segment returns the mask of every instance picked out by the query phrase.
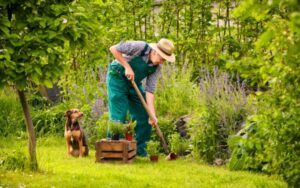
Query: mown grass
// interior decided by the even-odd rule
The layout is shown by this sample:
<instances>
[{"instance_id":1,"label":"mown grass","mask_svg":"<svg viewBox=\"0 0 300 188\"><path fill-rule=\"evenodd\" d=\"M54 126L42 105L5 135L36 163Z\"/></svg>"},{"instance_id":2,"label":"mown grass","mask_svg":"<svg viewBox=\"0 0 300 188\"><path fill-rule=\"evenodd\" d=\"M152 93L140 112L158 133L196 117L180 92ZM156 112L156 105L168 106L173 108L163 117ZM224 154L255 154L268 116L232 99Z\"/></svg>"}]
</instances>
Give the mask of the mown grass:
<instances>
[{"instance_id":1,"label":"mown grass","mask_svg":"<svg viewBox=\"0 0 300 188\"><path fill-rule=\"evenodd\" d=\"M165 161L162 156L158 163L152 163L146 158L139 158L132 164L109 164L95 163L95 151L91 148L90 156L86 158L74 158L66 156L66 146L63 138L52 137L44 138L38 140L37 149L37 154L40 170L34 173L29 171L9 171L0 166L0 187L94 187L186 187L241 187L245 188L256 187L287 187L286 183L282 181L277 177L245 172L233 172L228 170L224 167L216 167L204 165L194 161L181 159L174 161ZM20 146L26 151L26 141L22 140L4 139L0 140L0 158L3 153L11 151Z\"/></svg>"}]
</instances>

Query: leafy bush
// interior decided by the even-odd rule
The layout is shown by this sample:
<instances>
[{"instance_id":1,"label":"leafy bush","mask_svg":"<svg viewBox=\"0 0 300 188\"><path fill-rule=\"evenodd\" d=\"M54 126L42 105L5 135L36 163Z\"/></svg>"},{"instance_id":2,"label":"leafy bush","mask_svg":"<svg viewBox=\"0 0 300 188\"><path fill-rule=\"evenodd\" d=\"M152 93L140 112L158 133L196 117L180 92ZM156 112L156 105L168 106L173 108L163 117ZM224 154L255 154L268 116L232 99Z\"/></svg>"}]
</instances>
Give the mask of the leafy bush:
<instances>
[{"instance_id":1,"label":"leafy bush","mask_svg":"<svg viewBox=\"0 0 300 188\"><path fill-rule=\"evenodd\" d=\"M106 92L105 88L106 86L104 83L105 80L100 80L103 81L99 84L100 75L105 75L105 70L97 72L97 69L89 67L84 67L87 69L79 69L75 70L71 69L66 70L68 73L66 77L58 82L58 84L61 88L61 94L65 100L70 102L75 106L89 105L92 108L95 104L96 99L102 99L106 102ZM105 109L101 109L102 111Z\"/></svg>"},{"instance_id":2,"label":"leafy bush","mask_svg":"<svg viewBox=\"0 0 300 188\"><path fill-rule=\"evenodd\" d=\"M24 152L21 152L20 149L18 150L13 150L12 152L6 153L5 152L0 155L0 166L4 167L7 170L24 170L28 161L28 160Z\"/></svg>"},{"instance_id":3,"label":"leafy bush","mask_svg":"<svg viewBox=\"0 0 300 188\"><path fill-rule=\"evenodd\" d=\"M249 110L247 105L247 101L244 89L239 83L235 84L230 80L228 75L224 73L220 73L216 68L212 74L205 70L203 72L203 76L200 80L200 93L198 98L200 107L197 112L193 114L192 120L189 122L190 132L192 137L193 147L193 155L197 158L199 157L205 161L212 163L215 158L229 159L230 153L227 142L228 136L234 134L240 129Z\"/></svg>"},{"instance_id":4,"label":"leafy bush","mask_svg":"<svg viewBox=\"0 0 300 188\"><path fill-rule=\"evenodd\" d=\"M109 116L108 112L106 112L97 120L96 124L98 128L98 134L100 139L105 138L109 137L108 136L107 134L108 132L108 128Z\"/></svg>"},{"instance_id":5,"label":"leafy bush","mask_svg":"<svg viewBox=\"0 0 300 188\"><path fill-rule=\"evenodd\" d=\"M40 136L48 135L52 134L63 135L64 131L64 127L66 120L64 116L65 113L68 108L68 106L64 103L60 103L62 104L52 106L48 106L41 108L32 110L32 119L35 130L37 135Z\"/></svg>"},{"instance_id":6,"label":"leafy bush","mask_svg":"<svg viewBox=\"0 0 300 188\"><path fill-rule=\"evenodd\" d=\"M192 80L192 66L179 69L174 66L170 65L164 65L162 71L162 75L158 83L156 94L156 99L157 113L161 116L168 116L175 119L183 115L189 114L191 112L196 108L198 104L194 102L197 97L198 99L199 93L196 85Z\"/></svg>"},{"instance_id":7,"label":"leafy bush","mask_svg":"<svg viewBox=\"0 0 300 188\"><path fill-rule=\"evenodd\" d=\"M175 133L175 129L174 120L167 116L159 116L158 120L158 124L165 139L167 139L169 138L171 134ZM152 128L151 140L160 141L160 139L156 132L155 128ZM161 146L160 150L162 151L163 149Z\"/></svg>"},{"instance_id":8,"label":"leafy bush","mask_svg":"<svg viewBox=\"0 0 300 188\"><path fill-rule=\"evenodd\" d=\"M300 65L300 24L299 26L300 15L299 11L300 5L298 1L273 1L271 2L246 0L235 11L236 18L241 19L254 19L258 22L264 20L263 31L258 37L254 44L255 48L250 56L245 59L241 60L240 64L253 64L255 69L242 70L246 66L236 69L240 72L248 72L245 77L250 80L257 78L258 85L264 87L264 91L256 92L258 104L258 110L250 117L245 129L245 134L244 138L238 137L232 143L233 153L230 164L231 169L249 169L273 174L277 174L281 176L288 182L290 187L300 187L300 133L299 129L300 119L300 110L299 106L300 86L299 82L300 78L299 63ZM255 77L250 75L258 75Z\"/></svg>"},{"instance_id":9,"label":"leafy bush","mask_svg":"<svg viewBox=\"0 0 300 188\"><path fill-rule=\"evenodd\" d=\"M162 74L157 84L156 99L156 109L158 117L158 123L165 138L170 139L172 134L176 133L174 123L177 119L183 115L190 114L198 108L199 104L194 101L199 97L199 92L197 84L192 81L192 74L193 68L192 66L184 67L181 69L172 65L163 65ZM151 138L153 140L159 141L160 139L157 135L154 128ZM166 141L170 143L172 141L168 140ZM162 148L159 149L162 151Z\"/></svg>"},{"instance_id":10,"label":"leafy bush","mask_svg":"<svg viewBox=\"0 0 300 188\"><path fill-rule=\"evenodd\" d=\"M84 114L84 116L82 117L80 126L83 128L86 134L88 141L88 143L94 145L96 141L98 138L98 128L96 124L97 120L97 117L94 117L92 111L92 107L88 104L84 104L79 107L80 109Z\"/></svg>"},{"instance_id":11,"label":"leafy bush","mask_svg":"<svg viewBox=\"0 0 300 188\"><path fill-rule=\"evenodd\" d=\"M246 127L242 130L240 134L235 136L230 139L230 147L233 152L230 160L229 167L232 170L251 170L264 172L270 174L280 174L283 178L287 180L291 187L299 187L299 182L300 178L299 171L300 167L299 158L300 153L299 151L300 145L297 141L300 137L299 129L298 126L300 122L299 117L299 112L293 110L293 109L282 112L273 108L265 108L260 113L251 117L247 123Z\"/></svg>"},{"instance_id":12,"label":"leafy bush","mask_svg":"<svg viewBox=\"0 0 300 188\"><path fill-rule=\"evenodd\" d=\"M5 136L11 135L14 134L20 135L25 129L24 119L21 105L17 97L14 93L15 91L11 88L6 87L4 90L0 91L0 107L1 105L0 112L0 135Z\"/></svg>"},{"instance_id":13,"label":"leafy bush","mask_svg":"<svg viewBox=\"0 0 300 188\"><path fill-rule=\"evenodd\" d=\"M170 147L171 145L170 149L171 147L171 152L173 152L180 156L185 155L188 151L189 147L189 143L188 140L185 139L181 137L180 136L178 133L175 133L173 134L169 137Z\"/></svg>"}]
</instances>

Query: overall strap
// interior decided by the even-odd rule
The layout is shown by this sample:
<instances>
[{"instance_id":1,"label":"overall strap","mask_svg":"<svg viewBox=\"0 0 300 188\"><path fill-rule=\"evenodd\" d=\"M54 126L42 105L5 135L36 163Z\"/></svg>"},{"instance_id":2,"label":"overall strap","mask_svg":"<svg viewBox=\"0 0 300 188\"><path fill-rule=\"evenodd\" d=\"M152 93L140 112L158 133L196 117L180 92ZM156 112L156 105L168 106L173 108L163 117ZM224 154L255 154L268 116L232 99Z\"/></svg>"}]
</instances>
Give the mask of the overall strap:
<instances>
[{"instance_id":1,"label":"overall strap","mask_svg":"<svg viewBox=\"0 0 300 188\"><path fill-rule=\"evenodd\" d=\"M140 56L144 56L149 46L146 42L146 44L144 48L141 52Z\"/></svg>"}]
</instances>

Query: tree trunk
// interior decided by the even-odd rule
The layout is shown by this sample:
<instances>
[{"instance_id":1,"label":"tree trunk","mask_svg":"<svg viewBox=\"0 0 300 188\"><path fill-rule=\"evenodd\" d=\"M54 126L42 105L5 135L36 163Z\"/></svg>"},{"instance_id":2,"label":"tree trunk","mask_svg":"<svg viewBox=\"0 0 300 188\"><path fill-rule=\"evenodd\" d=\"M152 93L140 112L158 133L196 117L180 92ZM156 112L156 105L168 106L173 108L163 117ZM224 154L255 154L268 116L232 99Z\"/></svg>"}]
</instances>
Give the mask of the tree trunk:
<instances>
[{"instance_id":1,"label":"tree trunk","mask_svg":"<svg viewBox=\"0 0 300 188\"><path fill-rule=\"evenodd\" d=\"M135 39L137 35L137 31L135 17L136 19L135 10L135 5L133 1L133 11L132 9L133 17L133 27L134 33L134 37Z\"/></svg>"},{"instance_id":2,"label":"tree trunk","mask_svg":"<svg viewBox=\"0 0 300 188\"><path fill-rule=\"evenodd\" d=\"M230 17L230 9L231 3L232 2L228 1L226 3L226 15L228 27L229 36L231 36L231 31L230 20L231 22Z\"/></svg>"},{"instance_id":3,"label":"tree trunk","mask_svg":"<svg viewBox=\"0 0 300 188\"><path fill-rule=\"evenodd\" d=\"M28 146L30 158L30 169L35 171L36 170L38 169L38 165L36 155L36 141L35 134L33 126L32 119L30 113L29 108L24 91L18 90L18 94L20 101L21 102L25 118L25 122L28 135Z\"/></svg>"},{"instance_id":4,"label":"tree trunk","mask_svg":"<svg viewBox=\"0 0 300 188\"><path fill-rule=\"evenodd\" d=\"M178 46L179 36L179 32L180 24L179 26L180 22L179 24L180 19L179 14L180 16L179 12L180 14L180 10L178 2L176 0L176 8L177 6L176 11L176 18L177 16L176 23L176 45L178 48L179 44Z\"/></svg>"}]
</instances>

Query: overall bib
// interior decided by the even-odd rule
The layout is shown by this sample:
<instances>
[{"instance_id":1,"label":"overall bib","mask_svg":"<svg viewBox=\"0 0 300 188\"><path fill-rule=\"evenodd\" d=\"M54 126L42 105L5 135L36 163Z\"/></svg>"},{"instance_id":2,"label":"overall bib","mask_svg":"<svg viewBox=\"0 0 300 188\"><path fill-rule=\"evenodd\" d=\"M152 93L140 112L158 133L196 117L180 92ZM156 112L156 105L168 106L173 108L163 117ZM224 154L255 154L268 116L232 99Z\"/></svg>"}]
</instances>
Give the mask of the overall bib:
<instances>
[{"instance_id":1,"label":"overall bib","mask_svg":"<svg viewBox=\"0 0 300 188\"><path fill-rule=\"evenodd\" d=\"M149 141L152 127L148 122L148 115L143 106L131 83L125 75L125 71L124 67L115 60L109 65L107 76L108 99L109 109L109 115L110 121L125 123L128 110L133 120L136 121L135 134L136 132L135 138L137 141L137 155L143 156L147 156L146 147L146 142ZM141 81L148 76L156 71L157 66L150 66L144 61L142 57L144 56L146 51L149 46L147 44L139 56L134 58L128 62L134 72L135 76L135 81L139 89L144 97L145 99L145 92L143 87Z\"/></svg>"}]
</instances>

